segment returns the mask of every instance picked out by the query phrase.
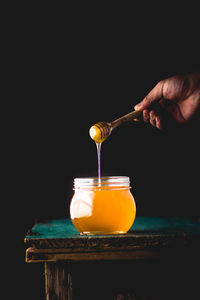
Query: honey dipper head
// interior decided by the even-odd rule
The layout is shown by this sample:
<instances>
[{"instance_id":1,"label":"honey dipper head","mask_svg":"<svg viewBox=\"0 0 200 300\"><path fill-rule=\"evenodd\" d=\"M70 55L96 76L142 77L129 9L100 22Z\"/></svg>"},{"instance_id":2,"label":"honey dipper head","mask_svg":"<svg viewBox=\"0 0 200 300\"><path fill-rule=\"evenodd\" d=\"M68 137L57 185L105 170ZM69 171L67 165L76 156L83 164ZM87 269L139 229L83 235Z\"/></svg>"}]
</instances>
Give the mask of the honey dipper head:
<instances>
[{"instance_id":1,"label":"honey dipper head","mask_svg":"<svg viewBox=\"0 0 200 300\"><path fill-rule=\"evenodd\" d=\"M99 122L92 126L89 131L90 137L97 143L101 143L106 140L109 135L110 135L111 131L111 127L109 123L105 122Z\"/></svg>"}]
</instances>

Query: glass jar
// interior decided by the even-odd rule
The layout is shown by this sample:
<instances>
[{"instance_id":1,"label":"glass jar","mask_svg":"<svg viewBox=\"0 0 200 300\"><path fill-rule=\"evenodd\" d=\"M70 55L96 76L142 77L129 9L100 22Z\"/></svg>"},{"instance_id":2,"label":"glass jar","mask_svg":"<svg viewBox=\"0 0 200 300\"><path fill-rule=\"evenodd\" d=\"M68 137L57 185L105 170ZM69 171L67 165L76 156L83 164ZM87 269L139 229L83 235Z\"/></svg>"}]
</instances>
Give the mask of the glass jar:
<instances>
[{"instance_id":1,"label":"glass jar","mask_svg":"<svg viewBox=\"0 0 200 300\"><path fill-rule=\"evenodd\" d=\"M71 219L76 229L82 234L124 234L129 230L135 220L136 212L136 208L135 201L130 191L130 181L129 177L123 176L116 177L104 177L100 179L96 178L78 178L74 179L74 194L70 206L70 213Z\"/></svg>"}]
</instances>

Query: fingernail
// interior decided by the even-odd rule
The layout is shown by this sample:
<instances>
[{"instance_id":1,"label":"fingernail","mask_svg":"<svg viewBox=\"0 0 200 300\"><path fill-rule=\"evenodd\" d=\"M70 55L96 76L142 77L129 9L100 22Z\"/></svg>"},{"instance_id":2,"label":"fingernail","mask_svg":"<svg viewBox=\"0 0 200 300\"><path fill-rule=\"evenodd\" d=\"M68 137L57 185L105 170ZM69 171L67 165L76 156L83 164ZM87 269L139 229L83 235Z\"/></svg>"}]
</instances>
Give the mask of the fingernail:
<instances>
[{"instance_id":1,"label":"fingernail","mask_svg":"<svg viewBox=\"0 0 200 300\"><path fill-rule=\"evenodd\" d=\"M139 109L141 105L139 104L138 104L133 108L136 110L138 110Z\"/></svg>"}]
</instances>

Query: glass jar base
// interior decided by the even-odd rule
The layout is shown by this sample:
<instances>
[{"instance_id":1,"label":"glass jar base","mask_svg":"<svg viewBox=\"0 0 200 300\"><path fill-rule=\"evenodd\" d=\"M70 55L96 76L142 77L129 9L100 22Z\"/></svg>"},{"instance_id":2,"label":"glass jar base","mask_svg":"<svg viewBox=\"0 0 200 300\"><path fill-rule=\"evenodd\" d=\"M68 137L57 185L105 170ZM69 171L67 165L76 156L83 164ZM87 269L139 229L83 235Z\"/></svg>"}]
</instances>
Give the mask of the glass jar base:
<instances>
[{"instance_id":1,"label":"glass jar base","mask_svg":"<svg viewBox=\"0 0 200 300\"><path fill-rule=\"evenodd\" d=\"M121 234L125 234L128 232L124 231L93 231L89 232L81 232L80 235L110 235Z\"/></svg>"}]
</instances>

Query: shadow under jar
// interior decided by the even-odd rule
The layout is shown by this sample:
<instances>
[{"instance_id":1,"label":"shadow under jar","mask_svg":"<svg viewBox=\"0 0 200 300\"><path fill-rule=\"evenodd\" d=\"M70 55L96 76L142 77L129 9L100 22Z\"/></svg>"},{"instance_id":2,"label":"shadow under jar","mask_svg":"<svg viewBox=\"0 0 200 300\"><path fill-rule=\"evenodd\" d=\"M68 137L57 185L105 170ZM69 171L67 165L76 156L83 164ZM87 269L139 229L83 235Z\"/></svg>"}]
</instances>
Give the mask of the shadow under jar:
<instances>
[{"instance_id":1,"label":"shadow under jar","mask_svg":"<svg viewBox=\"0 0 200 300\"><path fill-rule=\"evenodd\" d=\"M78 178L74 179L74 194L70 206L70 213L71 219L76 229L82 234L88 235L93 234L124 234L130 229L135 219L136 213L136 206L134 198L130 191L130 181L129 177L123 176L119 176L115 177L102 177L101 179L97 178Z\"/></svg>"}]
</instances>

